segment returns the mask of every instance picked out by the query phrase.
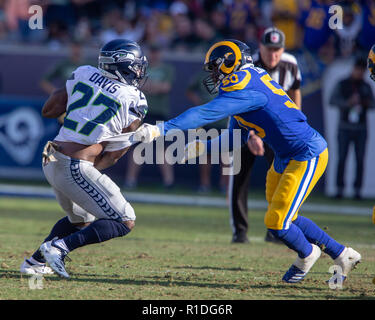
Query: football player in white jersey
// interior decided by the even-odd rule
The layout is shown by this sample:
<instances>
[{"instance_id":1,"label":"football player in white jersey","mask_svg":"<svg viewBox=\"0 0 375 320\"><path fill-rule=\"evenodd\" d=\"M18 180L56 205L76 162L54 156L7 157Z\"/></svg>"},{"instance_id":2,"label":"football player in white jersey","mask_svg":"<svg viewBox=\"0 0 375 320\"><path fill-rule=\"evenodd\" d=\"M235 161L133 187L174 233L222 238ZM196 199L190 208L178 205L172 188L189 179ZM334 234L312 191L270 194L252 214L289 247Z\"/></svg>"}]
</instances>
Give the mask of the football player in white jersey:
<instances>
[{"instance_id":1,"label":"football player in white jersey","mask_svg":"<svg viewBox=\"0 0 375 320\"><path fill-rule=\"evenodd\" d=\"M66 112L64 123L54 141L46 144L43 154L43 170L46 178L54 190L58 202L67 215L57 222L38 250L21 264L21 273L34 274L39 273L46 274L53 273L52 269L62 277L68 278L69 276L65 269L64 259L69 252L79 247L127 235L135 225L135 214L132 207L123 196L118 186L107 176L99 172L113 165L125 154L131 144L129 141L111 142L111 138L115 137L125 132L135 131L140 125L147 111L147 103L144 95L139 89L146 76L147 60L137 42L121 39L108 42L100 51L98 68L90 66L81 66L75 70L63 89L58 90L49 97L42 109L42 116L49 118L56 118ZM47 261L51 268L46 266Z\"/></svg>"}]
</instances>

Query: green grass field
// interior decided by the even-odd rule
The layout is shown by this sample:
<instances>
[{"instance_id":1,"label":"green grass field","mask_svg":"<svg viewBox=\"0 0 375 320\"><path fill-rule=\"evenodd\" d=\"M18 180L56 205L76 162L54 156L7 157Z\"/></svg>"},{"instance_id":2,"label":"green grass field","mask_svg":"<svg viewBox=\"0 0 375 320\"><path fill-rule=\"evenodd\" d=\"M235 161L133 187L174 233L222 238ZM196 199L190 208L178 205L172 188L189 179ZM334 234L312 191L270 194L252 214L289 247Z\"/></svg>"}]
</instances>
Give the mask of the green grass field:
<instances>
[{"instance_id":1,"label":"green grass field","mask_svg":"<svg viewBox=\"0 0 375 320\"><path fill-rule=\"evenodd\" d=\"M43 290L30 290L27 276L20 277L19 267L24 257L28 257L40 244L56 221L63 215L56 201L10 198L0 198L0 299L178 299L311 299L375 299L375 286L372 281L375 276L375 229L370 217L302 213L311 218L339 241L356 249L362 254L363 261L351 274L341 290L332 290L325 281L331 276L328 271L333 261L324 253L303 282L293 285L284 284L280 279L296 257L287 247L264 242L263 212L250 212L251 228L249 232L250 244L230 244L231 232L227 209L146 205L134 204L137 216L137 224L134 230L126 237L78 249L70 254L73 262L67 262L67 270L71 275L71 279L63 280L54 275L43 278Z\"/></svg>"}]
</instances>

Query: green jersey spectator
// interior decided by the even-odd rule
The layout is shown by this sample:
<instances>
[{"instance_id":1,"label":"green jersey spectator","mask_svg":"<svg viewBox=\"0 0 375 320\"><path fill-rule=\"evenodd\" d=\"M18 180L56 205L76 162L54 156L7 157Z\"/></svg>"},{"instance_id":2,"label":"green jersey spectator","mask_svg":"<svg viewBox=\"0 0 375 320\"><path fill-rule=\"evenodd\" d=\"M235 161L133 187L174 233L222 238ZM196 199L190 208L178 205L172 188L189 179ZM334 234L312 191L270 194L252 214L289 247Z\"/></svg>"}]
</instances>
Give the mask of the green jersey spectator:
<instances>
[{"instance_id":1,"label":"green jersey spectator","mask_svg":"<svg viewBox=\"0 0 375 320\"><path fill-rule=\"evenodd\" d=\"M146 118L153 118L150 120L168 120L170 108L169 97L169 93L171 89L174 78L174 69L171 65L163 63L161 60L161 50L155 45L150 47L149 57L149 66L147 71L148 75L148 79L142 89L145 94L150 107Z\"/></svg>"},{"instance_id":2,"label":"green jersey spectator","mask_svg":"<svg viewBox=\"0 0 375 320\"><path fill-rule=\"evenodd\" d=\"M56 82L59 82L59 84L65 84L65 82L71 75L74 70L80 66L84 64L82 53L82 46L78 43L72 43L70 49L70 56L66 59L63 60L57 64L50 70L44 76L42 80L40 85L45 92L50 95L54 91L57 89L58 85L56 87Z\"/></svg>"}]
</instances>

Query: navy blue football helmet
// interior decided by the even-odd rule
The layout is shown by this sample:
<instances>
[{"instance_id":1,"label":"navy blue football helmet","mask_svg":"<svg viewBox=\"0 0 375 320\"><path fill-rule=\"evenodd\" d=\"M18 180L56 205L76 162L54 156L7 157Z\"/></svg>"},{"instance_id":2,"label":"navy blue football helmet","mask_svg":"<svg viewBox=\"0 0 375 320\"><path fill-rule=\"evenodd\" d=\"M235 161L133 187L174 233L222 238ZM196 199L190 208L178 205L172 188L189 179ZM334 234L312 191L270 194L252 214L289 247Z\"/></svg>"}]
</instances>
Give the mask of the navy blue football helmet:
<instances>
[{"instance_id":1,"label":"navy blue football helmet","mask_svg":"<svg viewBox=\"0 0 375 320\"><path fill-rule=\"evenodd\" d=\"M123 83L132 85L136 87L140 86L141 82L146 76L146 69L148 65L147 59L139 45L134 41L123 39L117 39L109 42L102 47L99 56L98 67L104 76L117 80Z\"/></svg>"}]
</instances>

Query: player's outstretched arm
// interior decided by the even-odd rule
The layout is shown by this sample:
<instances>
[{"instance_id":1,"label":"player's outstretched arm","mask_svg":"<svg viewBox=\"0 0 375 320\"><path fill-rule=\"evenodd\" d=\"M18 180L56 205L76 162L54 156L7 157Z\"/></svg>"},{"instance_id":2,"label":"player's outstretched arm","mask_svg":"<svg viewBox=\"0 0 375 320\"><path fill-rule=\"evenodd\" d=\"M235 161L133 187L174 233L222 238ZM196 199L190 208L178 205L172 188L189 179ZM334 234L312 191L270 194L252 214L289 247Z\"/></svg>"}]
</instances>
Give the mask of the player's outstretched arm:
<instances>
[{"instance_id":1,"label":"player's outstretched arm","mask_svg":"<svg viewBox=\"0 0 375 320\"><path fill-rule=\"evenodd\" d=\"M205 154L215 155L218 154L227 154L232 151L239 149L250 139L248 131L243 129L239 126L237 121L232 117L231 117L228 128L222 134L215 138L205 141L200 140L196 140L191 142L186 145L184 151L184 155L180 162L184 163L191 159L198 157ZM234 142L234 130L240 130L240 141ZM261 142L257 141L257 150L260 151L263 147L263 143L259 137L260 141Z\"/></svg>"},{"instance_id":2,"label":"player's outstretched arm","mask_svg":"<svg viewBox=\"0 0 375 320\"><path fill-rule=\"evenodd\" d=\"M53 92L47 100L44 105L42 109L42 116L48 118L57 118L62 115L66 111L67 103L68 96L67 95L66 88L64 87Z\"/></svg>"},{"instance_id":3,"label":"player's outstretched arm","mask_svg":"<svg viewBox=\"0 0 375 320\"><path fill-rule=\"evenodd\" d=\"M267 98L263 93L256 91L248 91L244 92L238 92L235 97L225 93L220 95L208 103L198 106L189 109L178 116L162 124L155 125L147 124L142 125L136 132L134 136L136 140L148 143L162 135L166 135L168 132L176 129L185 131L189 129L194 129L226 118L230 116L255 110L264 106L268 102Z\"/></svg>"}]
</instances>

